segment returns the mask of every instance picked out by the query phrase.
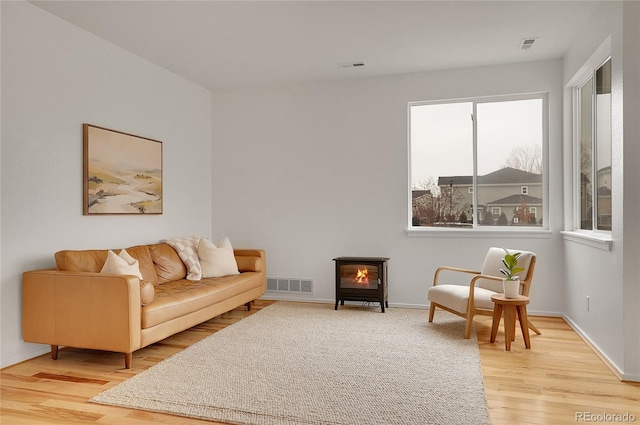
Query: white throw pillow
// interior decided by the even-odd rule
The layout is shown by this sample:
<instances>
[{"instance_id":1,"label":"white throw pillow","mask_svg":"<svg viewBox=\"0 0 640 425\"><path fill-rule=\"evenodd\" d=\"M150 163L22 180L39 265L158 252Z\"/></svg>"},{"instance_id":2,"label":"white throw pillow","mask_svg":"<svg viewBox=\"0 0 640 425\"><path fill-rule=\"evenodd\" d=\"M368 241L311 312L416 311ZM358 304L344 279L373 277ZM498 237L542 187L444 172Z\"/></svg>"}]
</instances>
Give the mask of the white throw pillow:
<instances>
[{"instance_id":1,"label":"white throw pillow","mask_svg":"<svg viewBox=\"0 0 640 425\"><path fill-rule=\"evenodd\" d=\"M134 275L138 277L142 280L142 275L140 271L138 260L135 259L123 248L118 256L111 250L108 251L107 259L100 273L105 273L125 275Z\"/></svg>"},{"instance_id":2,"label":"white throw pillow","mask_svg":"<svg viewBox=\"0 0 640 425\"><path fill-rule=\"evenodd\" d=\"M218 277L230 275L235 275L239 274L238 268L233 249L228 237L225 237L217 246L212 242L205 238L201 238L198 247L198 254L202 270L203 277Z\"/></svg>"}]
</instances>

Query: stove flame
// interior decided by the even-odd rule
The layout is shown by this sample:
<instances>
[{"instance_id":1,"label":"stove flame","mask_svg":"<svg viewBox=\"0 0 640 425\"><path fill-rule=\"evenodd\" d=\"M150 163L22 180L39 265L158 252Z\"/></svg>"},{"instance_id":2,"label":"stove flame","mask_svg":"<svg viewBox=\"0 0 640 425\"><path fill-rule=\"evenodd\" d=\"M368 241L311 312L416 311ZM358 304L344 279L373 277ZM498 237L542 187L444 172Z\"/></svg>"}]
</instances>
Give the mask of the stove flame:
<instances>
[{"instance_id":1,"label":"stove flame","mask_svg":"<svg viewBox=\"0 0 640 425\"><path fill-rule=\"evenodd\" d=\"M359 284L369 284L368 271L366 268L364 269L358 269L356 274L355 281Z\"/></svg>"}]
</instances>

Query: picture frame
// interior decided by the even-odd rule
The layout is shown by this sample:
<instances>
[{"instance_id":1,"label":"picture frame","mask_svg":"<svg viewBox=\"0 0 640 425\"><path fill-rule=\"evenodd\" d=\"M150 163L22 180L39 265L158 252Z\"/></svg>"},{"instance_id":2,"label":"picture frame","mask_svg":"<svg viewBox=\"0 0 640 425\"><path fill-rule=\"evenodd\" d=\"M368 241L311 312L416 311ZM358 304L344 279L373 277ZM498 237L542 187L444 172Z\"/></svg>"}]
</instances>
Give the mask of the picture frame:
<instances>
[{"instance_id":1,"label":"picture frame","mask_svg":"<svg viewBox=\"0 0 640 425\"><path fill-rule=\"evenodd\" d=\"M83 187L83 215L115 215L126 214L135 215L162 214L163 206L162 188L163 184L163 167L162 142L155 140L85 123L83 127L84 174Z\"/></svg>"}]
</instances>

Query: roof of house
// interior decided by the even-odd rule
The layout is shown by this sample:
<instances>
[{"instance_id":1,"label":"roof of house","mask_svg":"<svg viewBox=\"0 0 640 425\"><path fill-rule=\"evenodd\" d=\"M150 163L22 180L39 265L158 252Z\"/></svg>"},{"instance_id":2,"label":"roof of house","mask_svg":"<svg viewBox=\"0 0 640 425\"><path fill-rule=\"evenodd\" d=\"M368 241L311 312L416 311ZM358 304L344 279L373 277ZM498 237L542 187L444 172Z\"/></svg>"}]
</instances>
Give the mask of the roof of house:
<instances>
[{"instance_id":1,"label":"roof of house","mask_svg":"<svg viewBox=\"0 0 640 425\"><path fill-rule=\"evenodd\" d=\"M520 194L515 194L507 197L503 198L493 201L487 203L487 205L520 205L521 199L528 205L542 205L542 199L528 195Z\"/></svg>"},{"instance_id":2,"label":"roof of house","mask_svg":"<svg viewBox=\"0 0 640 425\"><path fill-rule=\"evenodd\" d=\"M449 186L450 184L457 185L470 185L474 182L472 176L442 176L438 178L438 186Z\"/></svg>"},{"instance_id":3,"label":"roof of house","mask_svg":"<svg viewBox=\"0 0 640 425\"><path fill-rule=\"evenodd\" d=\"M493 184L519 184L542 183L542 175L521 170L509 167L506 167L482 176L478 176L478 184L486 185ZM447 186L451 184L456 185L471 185L473 181L472 176L442 176L438 178L438 186Z\"/></svg>"},{"instance_id":4,"label":"roof of house","mask_svg":"<svg viewBox=\"0 0 640 425\"><path fill-rule=\"evenodd\" d=\"M611 189L605 186L602 186L597 188L597 195L600 196L611 196L612 191L611 190Z\"/></svg>"},{"instance_id":5,"label":"roof of house","mask_svg":"<svg viewBox=\"0 0 640 425\"><path fill-rule=\"evenodd\" d=\"M412 199L415 199L428 194L430 195L432 191L428 190L412 190Z\"/></svg>"}]
</instances>

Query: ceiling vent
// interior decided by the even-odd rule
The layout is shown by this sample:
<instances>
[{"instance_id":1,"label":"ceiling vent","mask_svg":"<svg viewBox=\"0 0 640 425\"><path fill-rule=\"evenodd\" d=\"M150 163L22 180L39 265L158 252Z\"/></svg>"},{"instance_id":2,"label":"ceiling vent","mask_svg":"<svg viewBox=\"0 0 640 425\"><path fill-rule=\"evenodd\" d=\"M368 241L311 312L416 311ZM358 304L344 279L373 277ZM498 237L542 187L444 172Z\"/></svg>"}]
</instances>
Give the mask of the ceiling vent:
<instances>
[{"instance_id":1,"label":"ceiling vent","mask_svg":"<svg viewBox=\"0 0 640 425\"><path fill-rule=\"evenodd\" d=\"M531 48L536 40L539 38L537 37L529 37L531 38L526 38L522 39L519 45L519 49L521 50L525 50L525 51Z\"/></svg>"},{"instance_id":2,"label":"ceiling vent","mask_svg":"<svg viewBox=\"0 0 640 425\"><path fill-rule=\"evenodd\" d=\"M365 62L361 61L357 62L341 63L338 64L338 66L342 68L352 68L363 67L365 66Z\"/></svg>"}]
</instances>

